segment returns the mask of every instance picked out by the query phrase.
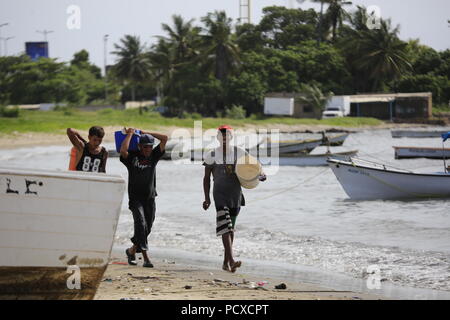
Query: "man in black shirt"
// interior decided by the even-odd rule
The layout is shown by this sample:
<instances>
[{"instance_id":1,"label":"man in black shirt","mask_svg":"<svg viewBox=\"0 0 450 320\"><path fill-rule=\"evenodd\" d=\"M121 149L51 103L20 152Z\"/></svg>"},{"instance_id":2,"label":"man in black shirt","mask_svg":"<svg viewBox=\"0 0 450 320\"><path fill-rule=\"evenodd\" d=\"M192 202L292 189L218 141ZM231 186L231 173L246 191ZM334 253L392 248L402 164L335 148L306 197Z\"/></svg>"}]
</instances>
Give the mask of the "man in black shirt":
<instances>
[{"instance_id":1,"label":"man in black shirt","mask_svg":"<svg viewBox=\"0 0 450 320\"><path fill-rule=\"evenodd\" d=\"M102 141L105 134L104 129L98 126L94 126L89 129L88 142L85 141L77 131L71 128L67 128L67 134L77 152L75 161L74 161L72 170L76 171L93 172L99 172L106 173L106 164L108 156L108 153L105 148L101 146Z\"/></svg>"},{"instance_id":2,"label":"man in black shirt","mask_svg":"<svg viewBox=\"0 0 450 320\"><path fill-rule=\"evenodd\" d=\"M148 244L147 239L150 233L155 217L155 209L156 185L155 170L158 162L165 152L165 146L168 140L167 136L162 134L146 132L141 130L141 134L138 151L128 151L130 142L132 137L136 129L131 128L127 129L127 135L121 146L120 155L120 161L127 167L129 176L128 186L129 202L129 208L133 214L134 226L134 235L131 239L133 246L126 250L129 265L136 265L136 252L142 252L144 260L144 267L154 267L147 254L148 248ZM160 144L153 149L155 137L160 140Z\"/></svg>"}]
</instances>

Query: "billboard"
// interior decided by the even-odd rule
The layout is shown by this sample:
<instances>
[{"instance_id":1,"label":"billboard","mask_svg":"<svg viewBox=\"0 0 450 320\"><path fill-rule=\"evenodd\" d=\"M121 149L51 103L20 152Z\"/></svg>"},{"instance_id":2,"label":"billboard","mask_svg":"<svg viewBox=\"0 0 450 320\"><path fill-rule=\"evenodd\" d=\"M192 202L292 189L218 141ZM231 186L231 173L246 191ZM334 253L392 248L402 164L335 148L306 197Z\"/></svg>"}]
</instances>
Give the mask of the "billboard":
<instances>
[{"instance_id":1,"label":"billboard","mask_svg":"<svg viewBox=\"0 0 450 320\"><path fill-rule=\"evenodd\" d=\"M26 42L25 44L26 50L26 54L34 61L35 61L41 57L47 58L49 57L48 46L48 42Z\"/></svg>"}]
</instances>

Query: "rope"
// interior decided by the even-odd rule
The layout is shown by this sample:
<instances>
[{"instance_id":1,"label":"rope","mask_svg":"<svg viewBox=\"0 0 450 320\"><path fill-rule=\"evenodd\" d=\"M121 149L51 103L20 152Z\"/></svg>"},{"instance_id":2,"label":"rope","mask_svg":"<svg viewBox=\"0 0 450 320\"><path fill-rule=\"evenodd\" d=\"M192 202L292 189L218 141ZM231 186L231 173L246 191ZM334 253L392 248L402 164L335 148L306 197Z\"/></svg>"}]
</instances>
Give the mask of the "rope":
<instances>
[{"instance_id":1,"label":"rope","mask_svg":"<svg viewBox=\"0 0 450 320\"><path fill-rule=\"evenodd\" d=\"M268 199L284 193L288 191L292 190L303 184L313 180L314 179L321 175L328 170L328 166L327 168L323 170L317 174L304 180L297 184L293 186L289 187L277 192L263 198L258 198L248 202L249 204L252 203L263 200L267 200Z\"/></svg>"}]
</instances>

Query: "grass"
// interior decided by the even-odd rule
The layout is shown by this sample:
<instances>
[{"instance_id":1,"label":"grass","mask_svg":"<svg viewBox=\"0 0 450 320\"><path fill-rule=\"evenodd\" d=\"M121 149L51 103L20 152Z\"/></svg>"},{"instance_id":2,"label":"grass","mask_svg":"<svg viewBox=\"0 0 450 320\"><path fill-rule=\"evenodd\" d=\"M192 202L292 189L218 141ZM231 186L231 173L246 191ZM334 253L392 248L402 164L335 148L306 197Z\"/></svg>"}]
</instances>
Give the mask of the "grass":
<instances>
[{"instance_id":1,"label":"grass","mask_svg":"<svg viewBox=\"0 0 450 320\"><path fill-rule=\"evenodd\" d=\"M446 104L442 104L438 105L434 105L433 108L433 115L438 115L443 113L446 114L450 113L450 105Z\"/></svg>"},{"instance_id":2,"label":"grass","mask_svg":"<svg viewBox=\"0 0 450 320\"><path fill-rule=\"evenodd\" d=\"M94 112L81 111L76 109L70 110L46 111L33 111L21 110L17 118L10 118L0 117L0 133L5 134L15 132L36 132L60 134L64 134L67 127L76 128L80 130L88 130L92 125L109 126L123 126L141 128L146 128L170 126L192 128L195 120L190 118L184 119L164 117L157 113L145 112L140 115L138 110L117 110L107 109ZM225 123L235 127L241 127L247 124L266 126L264 125L324 125L344 127L348 127L375 126L384 123L379 120L371 118L352 118L350 117L319 120L311 119L279 118L265 118L260 120L252 117L244 119L210 118L202 118L204 129L216 128L220 125Z\"/></svg>"}]
</instances>

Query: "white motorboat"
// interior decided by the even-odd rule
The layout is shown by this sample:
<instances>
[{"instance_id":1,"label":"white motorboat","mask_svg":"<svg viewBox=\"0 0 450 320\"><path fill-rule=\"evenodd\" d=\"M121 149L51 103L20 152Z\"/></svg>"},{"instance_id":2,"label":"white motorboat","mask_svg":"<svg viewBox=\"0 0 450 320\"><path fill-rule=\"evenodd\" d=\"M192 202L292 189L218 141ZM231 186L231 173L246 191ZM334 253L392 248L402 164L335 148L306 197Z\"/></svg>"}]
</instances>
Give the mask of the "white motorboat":
<instances>
[{"instance_id":1,"label":"white motorboat","mask_svg":"<svg viewBox=\"0 0 450 320\"><path fill-rule=\"evenodd\" d=\"M398 159L422 158L437 159L450 159L450 149L446 148L442 148L420 147L402 147L394 146L395 154L395 158Z\"/></svg>"},{"instance_id":2,"label":"white motorboat","mask_svg":"<svg viewBox=\"0 0 450 320\"><path fill-rule=\"evenodd\" d=\"M359 200L417 198L445 198L450 197L450 174L446 172L430 173L420 173L389 167L384 165L358 159L352 158L346 161L334 159L329 159L328 163L336 177L348 196L352 199Z\"/></svg>"},{"instance_id":3,"label":"white motorboat","mask_svg":"<svg viewBox=\"0 0 450 320\"><path fill-rule=\"evenodd\" d=\"M92 299L108 265L125 189L125 180L119 176L78 172L64 172L0 168L0 299Z\"/></svg>"}]
</instances>

